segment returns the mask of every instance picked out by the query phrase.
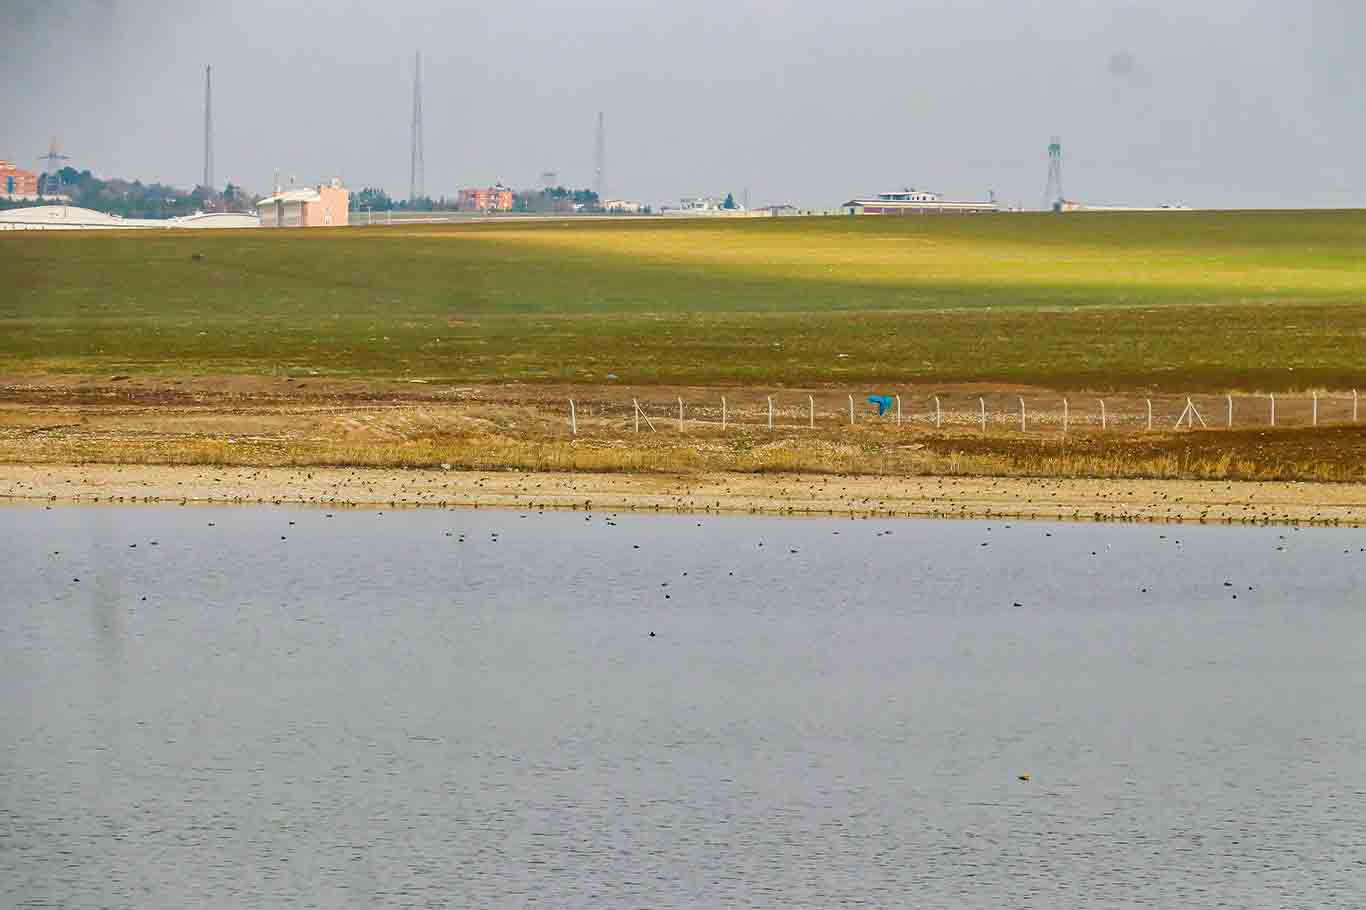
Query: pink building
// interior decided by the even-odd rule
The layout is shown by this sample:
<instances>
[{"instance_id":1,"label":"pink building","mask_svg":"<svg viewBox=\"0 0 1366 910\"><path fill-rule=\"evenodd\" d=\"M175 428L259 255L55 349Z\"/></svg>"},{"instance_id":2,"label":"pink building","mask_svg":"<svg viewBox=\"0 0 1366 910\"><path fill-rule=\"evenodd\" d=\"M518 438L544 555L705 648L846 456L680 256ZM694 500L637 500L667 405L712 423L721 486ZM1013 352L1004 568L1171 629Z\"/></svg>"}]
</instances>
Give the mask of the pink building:
<instances>
[{"instance_id":1,"label":"pink building","mask_svg":"<svg viewBox=\"0 0 1366 910\"><path fill-rule=\"evenodd\" d=\"M459 192L457 206L461 211L511 211L514 201L514 194L511 189L497 183L494 187L462 189Z\"/></svg>"},{"instance_id":2,"label":"pink building","mask_svg":"<svg viewBox=\"0 0 1366 910\"><path fill-rule=\"evenodd\" d=\"M261 227L297 227L346 226L348 221L349 191L340 185L340 181L335 179L329 184L315 187L282 191L257 203Z\"/></svg>"},{"instance_id":3,"label":"pink building","mask_svg":"<svg viewBox=\"0 0 1366 910\"><path fill-rule=\"evenodd\" d=\"M11 162L0 160L0 197L11 197L21 199L38 198L38 177L35 173L20 169Z\"/></svg>"}]
</instances>

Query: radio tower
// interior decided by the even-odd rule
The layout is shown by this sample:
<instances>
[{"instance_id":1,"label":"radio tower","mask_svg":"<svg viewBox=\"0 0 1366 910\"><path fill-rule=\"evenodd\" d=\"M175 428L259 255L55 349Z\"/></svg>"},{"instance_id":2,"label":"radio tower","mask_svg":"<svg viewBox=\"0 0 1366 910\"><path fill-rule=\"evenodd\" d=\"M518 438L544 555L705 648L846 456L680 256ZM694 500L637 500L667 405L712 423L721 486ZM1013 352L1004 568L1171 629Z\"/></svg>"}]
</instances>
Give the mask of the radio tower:
<instances>
[{"instance_id":1,"label":"radio tower","mask_svg":"<svg viewBox=\"0 0 1366 910\"><path fill-rule=\"evenodd\" d=\"M202 185L211 191L214 185L213 160L212 88L211 77L212 66L206 66L205 84L204 127L204 157L203 180Z\"/></svg>"},{"instance_id":2,"label":"radio tower","mask_svg":"<svg viewBox=\"0 0 1366 910\"><path fill-rule=\"evenodd\" d=\"M605 125L603 112L599 112L597 120L595 151L595 168L594 191L598 198L599 207L606 203L605 195Z\"/></svg>"},{"instance_id":3,"label":"radio tower","mask_svg":"<svg viewBox=\"0 0 1366 910\"><path fill-rule=\"evenodd\" d=\"M416 54L411 134L411 157L409 202L425 196L424 177L422 93L421 70L421 55L419 50Z\"/></svg>"},{"instance_id":4,"label":"radio tower","mask_svg":"<svg viewBox=\"0 0 1366 910\"><path fill-rule=\"evenodd\" d=\"M1048 177L1044 197L1044 206L1045 210L1057 212L1061 211L1064 198L1062 180L1062 150L1060 138L1056 136L1052 138L1048 148L1049 162Z\"/></svg>"},{"instance_id":5,"label":"radio tower","mask_svg":"<svg viewBox=\"0 0 1366 910\"><path fill-rule=\"evenodd\" d=\"M59 172L59 161L70 160L68 156L60 153L55 135L51 140L48 152L37 160L45 160L47 163L42 186L40 186L40 196L59 195L61 190L61 178Z\"/></svg>"}]
</instances>

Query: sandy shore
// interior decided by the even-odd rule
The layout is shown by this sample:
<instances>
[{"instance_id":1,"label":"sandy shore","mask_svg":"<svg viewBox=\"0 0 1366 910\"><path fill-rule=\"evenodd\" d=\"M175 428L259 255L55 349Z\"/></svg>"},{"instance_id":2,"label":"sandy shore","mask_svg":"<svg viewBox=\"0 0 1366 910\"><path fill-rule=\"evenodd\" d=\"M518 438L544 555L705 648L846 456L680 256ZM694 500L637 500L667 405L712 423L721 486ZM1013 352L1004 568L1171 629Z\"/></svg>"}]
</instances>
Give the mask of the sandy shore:
<instances>
[{"instance_id":1,"label":"sandy shore","mask_svg":"<svg viewBox=\"0 0 1366 910\"><path fill-rule=\"evenodd\" d=\"M895 477L710 473L686 476L368 469L225 468L190 466L0 464L0 500L17 501L104 503L292 503L336 507L422 506L456 508L559 509L805 515L871 515L921 517L997 517L1077 520L1236 523L1293 523L1359 526L1366 524L1366 484L1040 479L973 477Z\"/></svg>"}]
</instances>

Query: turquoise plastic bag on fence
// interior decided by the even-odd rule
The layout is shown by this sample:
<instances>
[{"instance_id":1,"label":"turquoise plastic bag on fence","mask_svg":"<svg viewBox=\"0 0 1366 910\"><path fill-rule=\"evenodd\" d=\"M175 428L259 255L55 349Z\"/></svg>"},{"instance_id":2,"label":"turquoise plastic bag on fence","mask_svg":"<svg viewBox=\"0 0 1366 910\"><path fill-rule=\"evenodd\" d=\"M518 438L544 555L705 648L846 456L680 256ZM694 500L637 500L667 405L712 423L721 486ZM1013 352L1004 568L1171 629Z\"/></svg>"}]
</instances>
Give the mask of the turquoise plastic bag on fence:
<instances>
[{"instance_id":1,"label":"turquoise plastic bag on fence","mask_svg":"<svg viewBox=\"0 0 1366 910\"><path fill-rule=\"evenodd\" d=\"M881 395L871 395L866 399L869 403L877 406L878 410L878 415L881 416L893 405L894 401L893 396Z\"/></svg>"}]
</instances>

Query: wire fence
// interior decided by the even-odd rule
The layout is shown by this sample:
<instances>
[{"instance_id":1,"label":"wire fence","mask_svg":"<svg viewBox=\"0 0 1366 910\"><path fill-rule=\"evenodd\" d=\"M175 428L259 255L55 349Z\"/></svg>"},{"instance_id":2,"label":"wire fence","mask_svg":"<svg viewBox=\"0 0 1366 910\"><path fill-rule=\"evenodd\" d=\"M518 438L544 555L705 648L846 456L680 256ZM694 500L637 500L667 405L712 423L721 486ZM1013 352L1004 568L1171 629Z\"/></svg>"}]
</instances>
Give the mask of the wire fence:
<instances>
[{"instance_id":1,"label":"wire fence","mask_svg":"<svg viewBox=\"0 0 1366 910\"><path fill-rule=\"evenodd\" d=\"M1241 395L1069 396L1035 397L998 391L976 394L958 392L923 394L776 393L769 395L740 391L726 395L678 396L670 400L634 397L629 401L569 399L567 405L568 428L573 436L604 424L617 431L654 433L700 431L826 429L866 426L959 432L1061 434L1107 432L1169 432L1178 430L1316 427L1359 423L1361 411L1360 395L1354 390L1286 395Z\"/></svg>"}]
</instances>

